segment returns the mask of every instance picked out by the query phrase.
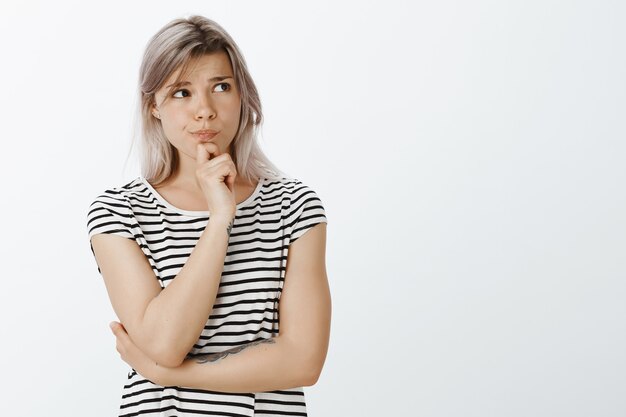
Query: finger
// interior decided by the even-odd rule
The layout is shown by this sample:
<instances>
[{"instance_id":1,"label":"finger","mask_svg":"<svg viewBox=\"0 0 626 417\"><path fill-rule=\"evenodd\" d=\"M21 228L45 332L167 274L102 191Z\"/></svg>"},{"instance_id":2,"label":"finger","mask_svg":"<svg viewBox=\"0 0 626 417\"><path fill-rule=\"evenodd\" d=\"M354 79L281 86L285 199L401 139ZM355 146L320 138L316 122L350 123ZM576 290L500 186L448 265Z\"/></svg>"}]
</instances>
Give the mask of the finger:
<instances>
[{"instance_id":1,"label":"finger","mask_svg":"<svg viewBox=\"0 0 626 417\"><path fill-rule=\"evenodd\" d=\"M196 161L197 165L200 165L204 163L209 160L209 156L210 156L205 147L200 143L198 143L197 146L197 150Z\"/></svg>"},{"instance_id":2,"label":"finger","mask_svg":"<svg viewBox=\"0 0 626 417\"><path fill-rule=\"evenodd\" d=\"M126 330L123 326L123 324L115 321L114 321L109 324L109 325L114 335L119 339L125 340L126 337L128 337Z\"/></svg>"},{"instance_id":3,"label":"finger","mask_svg":"<svg viewBox=\"0 0 626 417\"><path fill-rule=\"evenodd\" d=\"M224 153L216 158L212 159L214 164L213 169L214 172L219 172L225 183L227 184L231 181L234 181L235 176L237 172L236 167L229 154L228 153Z\"/></svg>"},{"instance_id":4,"label":"finger","mask_svg":"<svg viewBox=\"0 0 626 417\"><path fill-rule=\"evenodd\" d=\"M230 164L231 169L229 174L227 178L227 180L229 187L230 190L234 190L234 186L235 180L236 174L237 176L236 168L233 163Z\"/></svg>"},{"instance_id":5,"label":"finger","mask_svg":"<svg viewBox=\"0 0 626 417\"><path fill-rule=\"evenodd\" d=\"M120 341L119 330L119 323L113 322L112 321L109 325L113 333L116 338L116 349L118 353L122 354L123 348L123 344L121 340Z\"/></svg>"},{"instance_id":6,"label":"finger","mask_svg":"<svg viewBox=\"0 0 626 417\"><path fill-rule=\"evenodd\" d=\"M207 143L198 143L197 148L197 164L201 164L216 157L220 155L219 147L213 143L209 142Z\"/></svg>"}]
</instances>

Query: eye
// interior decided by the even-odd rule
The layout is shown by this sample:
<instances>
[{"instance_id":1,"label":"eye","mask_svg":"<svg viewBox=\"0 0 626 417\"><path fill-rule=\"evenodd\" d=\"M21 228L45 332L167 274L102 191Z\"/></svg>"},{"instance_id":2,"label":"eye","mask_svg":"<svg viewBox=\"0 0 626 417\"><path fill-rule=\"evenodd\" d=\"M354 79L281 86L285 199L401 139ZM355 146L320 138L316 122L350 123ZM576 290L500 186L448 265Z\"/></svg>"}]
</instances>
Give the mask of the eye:
<instances>
[{"instance_id":1,"label":"eye","mask_svg":"<svg viewBox=\"0 0 626 417\"><path fill-rule=\"evenodd\" d=\"M180 96L177 96L178 93L184 93L189 94L188 90L182 89L181 90L177 90L173 95L173 97L180 98L184 98Z\"/></svg>"},{"instance_id":2,"label":"eye","mask_svg":"<svg viewBox=\"0 0 626 417\"><path fill-rule=\"evenodd\" d=\"M230 90L231 87L229 83L224 82L222 83L217 84L216 88L225 88L222 90L218 92L222 92ZM224 87L219 87L222 86Z\"/></svg>"}]
</instances>

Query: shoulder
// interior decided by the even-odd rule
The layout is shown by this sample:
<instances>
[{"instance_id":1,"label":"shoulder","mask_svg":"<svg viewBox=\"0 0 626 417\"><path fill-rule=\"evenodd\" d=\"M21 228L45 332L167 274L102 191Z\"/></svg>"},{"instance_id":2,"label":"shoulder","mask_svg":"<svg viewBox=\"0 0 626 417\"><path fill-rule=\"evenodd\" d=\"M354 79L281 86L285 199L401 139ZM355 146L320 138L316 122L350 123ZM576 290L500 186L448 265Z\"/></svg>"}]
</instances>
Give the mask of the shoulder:
<instances>
[{"instance_id":1,"label":"shoulder","mask_svg":"<svg viewBox=\"0 0 626 417\"><path fill-rule=\"evenodd\" d=\"M94 198L92 200L89 206L89 213L94 210L103 208L123 210L130 209L133 201L136 200L137 196L145 195L146 187L139 176L131 181L119 186L113 186L102 191Z\"/></svg>"},{"instance_id":2,"label":"shoulder","mask_svg":"<svg viewBox=\"0 0 626 417\"><path fill-rule=\"evenodd\" d=\"M93 199L87 210L87 228L89 238L99 233L114 234L134 240L137 223L134 217L132 204L134 197L146 189L139 177L123 185L106 189Z\"/></svg>"},{"instance_id":3,"label":"shoulder","mask_svg":"<svg viewBox=\"0 0 626 417\"><path fill-rule=\"evenodd\" d=\"M287 192L287 193L292 199L300 197L307 194L313 194L317 197L315 190L308 184L296 178L290 177L281 176L280 178L270 179L265 179L266 186L273 190L282 190Z\"/></svg>"},{"instance_id":4,"label":"shoulder","mask_svg":"<svg viewBox=\"0 0 626 417\"><path fill-rule=\"evenodd\" d=\"M290 243L294 242L298 239L316 224L328 222L326 216L324 205L318 194L311 185L297 178L289 177L283 177L277 180L269 180L271 189L278 188L282 188L282 207L286 212L285 219L289 232Z\"/></svg>"},{"instance_id":5,"label":"shoulder","mask_svg":"<svg viewBox=\"0 0 626 417\"><path fill-rule=\"evenodd\" d=\"M272 190L281 189L281 195L288 200L287 206L297 213L313 209L319 209L323 213L323 204L316 190L309 184L297 178L289 177L282 177L279 179L271 180L267 180Z\"/></svg>"}]
</instances>

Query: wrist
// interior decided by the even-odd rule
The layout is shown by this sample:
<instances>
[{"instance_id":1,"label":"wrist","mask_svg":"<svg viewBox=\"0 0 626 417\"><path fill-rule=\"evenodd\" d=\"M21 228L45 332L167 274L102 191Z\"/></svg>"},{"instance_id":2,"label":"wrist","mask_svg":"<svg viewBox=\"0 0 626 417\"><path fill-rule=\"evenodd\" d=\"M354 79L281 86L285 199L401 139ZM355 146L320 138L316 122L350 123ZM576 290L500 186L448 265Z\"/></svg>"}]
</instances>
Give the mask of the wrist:
<instances>
[{"instance_id":1,"label":"wrist","mask_svg":"<svg viewBox=\"0 0 626 417\"><path fill-rule=\"evenodd\" d=\"M233 215L223 214L216 214L214 215L210 215L209 220L210 224L219 224L224 226L228 226L232 223L234 222L235 217L234 213Z\"/></svg>"},{"instance_id":2,"label":"wrist","mask_svg":"<svg viewBox=\"0 0 626 417\"><path fill-rule=\"evenodd\" d=\"M235 216L230 217L223 215L216 215L218 216L211 217L207 225L210 228L214 230L224 230L229 237L234 223Z\"/></svg>"}]
</instances>

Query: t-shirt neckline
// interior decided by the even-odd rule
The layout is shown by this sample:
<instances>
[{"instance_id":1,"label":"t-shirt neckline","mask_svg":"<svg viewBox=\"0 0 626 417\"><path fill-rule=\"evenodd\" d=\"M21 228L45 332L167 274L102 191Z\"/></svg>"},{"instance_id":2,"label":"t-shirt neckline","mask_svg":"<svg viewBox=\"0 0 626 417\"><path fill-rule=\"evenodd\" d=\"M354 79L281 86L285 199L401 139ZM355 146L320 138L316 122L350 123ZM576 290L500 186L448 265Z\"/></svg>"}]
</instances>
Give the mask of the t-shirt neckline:
<instances>
[{"instance_id":1,"label":"t-shirt neckline","mask_svg":"<svg viewBox=\"0 0 626 417\"><path fill-rule=\"evenodd\" d=\"M180 214L197 217L203 216L206 217L210 215L210 211L185 210L175 206L169 202L157 191L154 188L142 175L138 178L148 189L158 201L171 210ZM235 208L239 209L244 207L251 203L260 192L265 179L266 178L260 178L255 189L247 199L237 204Z\"/></svg>"}]
</instances>

